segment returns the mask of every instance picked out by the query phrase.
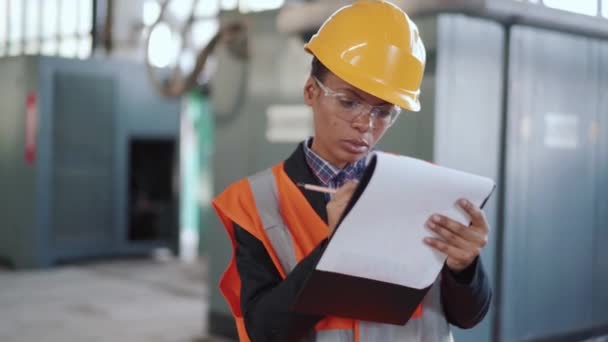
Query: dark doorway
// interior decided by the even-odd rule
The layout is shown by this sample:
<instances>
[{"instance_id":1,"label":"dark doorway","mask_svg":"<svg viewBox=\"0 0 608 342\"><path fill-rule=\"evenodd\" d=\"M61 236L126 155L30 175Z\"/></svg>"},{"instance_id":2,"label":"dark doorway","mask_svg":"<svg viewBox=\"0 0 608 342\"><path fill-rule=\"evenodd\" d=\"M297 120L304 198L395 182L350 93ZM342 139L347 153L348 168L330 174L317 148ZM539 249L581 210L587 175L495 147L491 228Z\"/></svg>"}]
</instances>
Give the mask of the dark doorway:
<instances>
[{"instance_id":1,"label":"dark doorway","mask_svg":"<svg viewBox=\"0 0 608 342\"><path fill-rule=\"evenodd\" d=\"M128 233L130 241L173 241L177 233L176 208L172 188L176 146L175 139L142 138L130 140L129 187L129 226Z\"/></svg>"}]
</instances>

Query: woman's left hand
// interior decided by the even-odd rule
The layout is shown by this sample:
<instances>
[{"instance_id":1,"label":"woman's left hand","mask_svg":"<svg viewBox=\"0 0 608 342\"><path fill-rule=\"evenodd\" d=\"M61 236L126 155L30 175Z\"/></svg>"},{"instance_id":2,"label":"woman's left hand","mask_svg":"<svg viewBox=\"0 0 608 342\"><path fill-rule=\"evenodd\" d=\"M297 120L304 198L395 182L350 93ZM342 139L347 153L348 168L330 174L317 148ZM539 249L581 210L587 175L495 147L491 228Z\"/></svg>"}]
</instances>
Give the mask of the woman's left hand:
<instances>
[{"instance_id":1,"label":"woman's left hand","mask_svg":"<svg viewBox=\"0 0 608 342\"><path fill-rule=\"evenodd\" d=\"M489 227L483 211L475 206L467 200L461 199L457 204L467 212L471 219L471 225L467 227L458 222L441 215L435 214L427 221L426 226L439 236L436 238L426 238L425 242L429 245L437 250L447 254L447 265L449 269L456 273L461 271L470 266L479 255L488 242Z\"/></svg>"}]
</instances>

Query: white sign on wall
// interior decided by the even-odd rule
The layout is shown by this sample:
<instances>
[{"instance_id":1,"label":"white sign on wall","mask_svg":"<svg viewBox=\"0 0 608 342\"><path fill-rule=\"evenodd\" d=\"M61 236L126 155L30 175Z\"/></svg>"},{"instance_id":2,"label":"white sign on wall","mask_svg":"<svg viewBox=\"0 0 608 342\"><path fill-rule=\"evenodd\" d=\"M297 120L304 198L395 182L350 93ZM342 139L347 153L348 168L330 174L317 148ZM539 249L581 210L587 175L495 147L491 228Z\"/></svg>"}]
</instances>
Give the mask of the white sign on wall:
<instances>
[{"instance_id":1,"label":"white sign on wall","mask_svg":"<svg viewBox=\"0 0 608 342\"><path fill-rule=\"evenodd\" d=\"M267 118L266 138L269 142L276 143L293 143L302 141L313 134L313 114L311 108L305 105L273 105L268 107L266 112Z\"/></svg>"},{"instance_id":2,"label":"white sign on wall","mask_svg":"<svg viewBox=\"0 0 608 342\"><path fill-rule=\"evenodd\" d=\"M579 142L579 118L575 115L569 114L547 113L544 118L545 124L544 143L547 147L565 149L577 149Z\"/></svg>"}]
</instances>

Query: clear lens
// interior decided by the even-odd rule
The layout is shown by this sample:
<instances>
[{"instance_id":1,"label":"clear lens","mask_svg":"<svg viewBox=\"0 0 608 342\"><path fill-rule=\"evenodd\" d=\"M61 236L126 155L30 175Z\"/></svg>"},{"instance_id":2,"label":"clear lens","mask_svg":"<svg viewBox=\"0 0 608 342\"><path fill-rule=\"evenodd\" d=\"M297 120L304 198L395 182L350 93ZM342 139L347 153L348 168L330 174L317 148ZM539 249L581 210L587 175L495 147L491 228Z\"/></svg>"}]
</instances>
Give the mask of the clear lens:
<instances>
[{"instance_id":1,"label":"clear lens","mask_svg":"<svg viewBox=\"0 0 608 342\"><path fill-rule=\"evenodd\" d=\"M397 106L393 106L389 107L385 106L372 106L368 104L352 98L344 94L335 92L328 88L315 78L315 80L329 101L328 102L332 107L332 111L340 118L349 122L352 122L362 115L368 115L370 116L373 127L385 128L391 126L396 120L400 113L401 109Z\"/></svg>"},{"instance_id":2,"label":"clear lens","mask_svg":"<svg viewBox=\"0 0 608 342\"><path fill-rule=\"evenodd\" d=\"M375 107L340 94L333 96L327 96L328 102L332 107L332 111L339 117L344 120L351 122L363 115L369 115L373 123L373 127L386 127L392 125L395 121L400 113L400 108L395 106L389 108L385 107Z\"/></svg>"}]
</instances>

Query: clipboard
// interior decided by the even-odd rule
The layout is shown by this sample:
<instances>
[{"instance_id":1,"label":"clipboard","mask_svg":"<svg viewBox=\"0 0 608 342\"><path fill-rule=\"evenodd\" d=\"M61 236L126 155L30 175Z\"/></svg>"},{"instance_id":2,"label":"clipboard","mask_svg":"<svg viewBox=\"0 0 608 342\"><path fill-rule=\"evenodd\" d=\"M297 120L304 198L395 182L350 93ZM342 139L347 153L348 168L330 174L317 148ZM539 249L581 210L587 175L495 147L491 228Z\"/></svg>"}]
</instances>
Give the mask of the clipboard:
<instances>
[{"instance_id":1,"label":"clipboard","mask_svg":"<svg viewBox=\"0 0 608 342\"><path fill-rule=\"evenodd\" d=\"M354 272L333 272L319 267L331 248L334 248L337 240L344 237L341 231L349 229L342 226L349 223L346 219L353 210L362 210L355 207L363 195L374 175L378 164L378 157L383 161L393 158L409 158L408 162L414 158L393 156L377 151L370 159L366 169L353 195L329 240L325 250L300 290L292 307L294 311L301 313L348 318L373 322L401 325L405 325L414 313L432 286L441 269L435 272L433 277L427 277L427 286L409 286L402 282L363 276ZM475 175L470 175L486 183L485 197L479 200L480 208L485 204L495 189L494 181ZM417 160L433 167L439 167L426 162ZM386 260L378 262L391 262ZM444 255L441 268L445 259Z\"/></svg>"}]
</instances>

